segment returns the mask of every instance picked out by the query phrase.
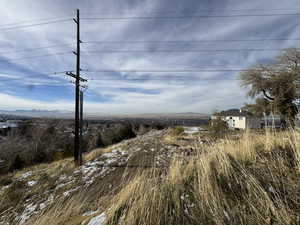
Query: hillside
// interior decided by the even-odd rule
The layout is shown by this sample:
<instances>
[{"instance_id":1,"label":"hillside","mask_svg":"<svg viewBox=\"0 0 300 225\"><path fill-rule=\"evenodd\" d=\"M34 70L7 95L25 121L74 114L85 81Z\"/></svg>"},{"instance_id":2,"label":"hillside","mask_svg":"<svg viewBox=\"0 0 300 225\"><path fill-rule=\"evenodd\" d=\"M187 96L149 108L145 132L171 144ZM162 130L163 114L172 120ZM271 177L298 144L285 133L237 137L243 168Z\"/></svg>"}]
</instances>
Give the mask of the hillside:
<instances>
[{"instance_id":1,"label":"hillside","mask_svg":"<svg viewBox=\"0 0 300 225\"><path fill-rule=\"evenodd\" d=\"M138 224L152 225L157 224L170 224L174 225L193 224L300 224L300 152L299 148L300 140L300 134L293 131L277 133L268 132L263 134L246 133L211 143L206 141L200 135L178 135L171 129L151 132L106 148L97 149L85 155L85 164L79 168L73 168L72 158L37 166L5 176L0 178L0 224L42 224L86 225L123 224L127 225Z\"/></svg>"}]
</instances>

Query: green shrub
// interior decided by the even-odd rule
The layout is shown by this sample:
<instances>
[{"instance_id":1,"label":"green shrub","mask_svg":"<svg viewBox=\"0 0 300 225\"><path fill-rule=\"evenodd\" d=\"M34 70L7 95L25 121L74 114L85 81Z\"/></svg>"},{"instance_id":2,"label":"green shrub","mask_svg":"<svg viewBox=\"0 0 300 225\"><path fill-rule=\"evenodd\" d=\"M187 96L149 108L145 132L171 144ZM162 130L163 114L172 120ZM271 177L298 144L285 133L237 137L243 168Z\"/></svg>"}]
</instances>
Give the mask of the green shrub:
<instances>
[{"instance_id":1,"label":"green shrub","mask_svg":"<svg viewBox=\"0 0 300 225\"><path fill-rule=\"evenodd\" d=\"M172 131L172 135L176 136L179 135L183 134L184 132L184 128L181 126L177 126L173 128Z\"/></svg>"}]
</instances>

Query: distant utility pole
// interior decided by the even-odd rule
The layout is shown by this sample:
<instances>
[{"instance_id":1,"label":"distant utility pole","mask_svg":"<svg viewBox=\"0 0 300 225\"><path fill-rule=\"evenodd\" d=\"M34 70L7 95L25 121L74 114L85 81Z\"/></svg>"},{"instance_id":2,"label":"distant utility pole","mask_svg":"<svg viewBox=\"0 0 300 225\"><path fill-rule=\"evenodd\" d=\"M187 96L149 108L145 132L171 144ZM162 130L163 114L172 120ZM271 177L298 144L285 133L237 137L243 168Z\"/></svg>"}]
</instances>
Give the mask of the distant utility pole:
<instances>
[{"instance_id":1,"label":"distant utility pole","mask_svg":"<svg viewBox=\"0 0 300 225\"><path fill-rule=\"evenodd\" d=\"M75 78L75 124L74 151L74 162L76 166L80 166L82 163L82 153L80 149L80 133L79 135L80 129L80 101L80 82L86 82L87 80L80 77L80 70L81 72L80 63L80 46L81 42L80 37L80 13L78 8L77 10L77 14L76 19L73 19L77 26L77 51L73 52L76 56L76 75L71 72L66 72L66 75L70 76L74 78Z\"/></svg>"}]
</instances>

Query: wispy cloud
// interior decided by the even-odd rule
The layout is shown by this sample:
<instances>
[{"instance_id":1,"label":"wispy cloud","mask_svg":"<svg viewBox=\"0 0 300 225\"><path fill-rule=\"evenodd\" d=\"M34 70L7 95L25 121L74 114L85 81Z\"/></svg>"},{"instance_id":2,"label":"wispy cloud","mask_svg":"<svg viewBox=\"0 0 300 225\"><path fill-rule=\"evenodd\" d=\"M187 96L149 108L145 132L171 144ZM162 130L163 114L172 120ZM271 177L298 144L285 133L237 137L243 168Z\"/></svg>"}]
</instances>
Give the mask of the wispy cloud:
<instances>
[{"instance_id":1,"label":"wispy cloud","mask_svg":"<svg viewBox=\"0 0 300 225\"><path fill-rule=\"evenodd\" d=\"M171 70L204 68L225 69L231 68L242 69L259 62L268 60L277 55L279 51L203 52L173 52L153 53L157 50L204 50L261 48L266 49L280 49L299 45L299 41L221 42L188 42L198 40L223 40L289 38L300 38L296 17L288 16L264 17L218 18L204 18L180 20L143 20L97 21L82 20L82 41L121 41L120 43L82 44L82 70L90 70L82 75L90 79L86 95L85 108L87 112L121 113L172 112L194 111L207 113L219 109L234 107L239 107L248 101L245 90L241 88L238 80L230 80L238 77L238 72L191 72L182 73L120 72L120 70ZM294 10L267 11L262 9L292 9L299 4L296 0L290 0L283 3L275 0L243 2L237 0L215 1L180 0L114 1L100 2L95 0L73 1L46 0L41 2L37 0L16 0L0 2L0 18L7 23L11 23L36 20L40 18L71 18L66 22L22 29L2 30L1 28L14 26L0 26L0 104L3 109L62 109L73 110L74 90L69 78L63 75L53 76L53 72L75 69L75 57L72 53L74 49L75 27L71 19L76 8L80 9L83 17L171 16L188 15L268 14L275 13L298 12ZM60 46L23 52L19 49L29 49L62 44L71 44L67 46ZM137 51L144 50L149 52L102 53L108 50ZM52 56L32 58L28 57L48 54ZM160 43L154 41L177 41L187 42L168 42ZM54 55L61 52L71 53L67 55ZM111 70L111 72L91 72L100 70ZM92 54L91 51L100 51Z\"/></svg>"}]
</instances>

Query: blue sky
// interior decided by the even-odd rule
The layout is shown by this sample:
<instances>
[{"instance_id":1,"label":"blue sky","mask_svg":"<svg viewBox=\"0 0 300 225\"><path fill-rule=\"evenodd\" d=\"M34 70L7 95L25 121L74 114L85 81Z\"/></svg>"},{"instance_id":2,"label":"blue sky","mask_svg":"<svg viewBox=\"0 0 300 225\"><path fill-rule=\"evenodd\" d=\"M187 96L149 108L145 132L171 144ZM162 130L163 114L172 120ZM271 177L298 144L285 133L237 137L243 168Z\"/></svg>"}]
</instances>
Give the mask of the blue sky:
<instances>
[{"instance_id":1,"label":"blue sky","mask_svg":"<svg viewBox=\"0 0 300 225\"><path fill-rule=\"evenodd\" d=\"M281 15L265 17L252 16L246 17L170 19L82 20L81 27L82 42L97 42L102 41L106 43L82 43L82 70L83 76L89 79L88 89L85 93L85 111L89 113L110 114L194 112L207 113L233 107L240 107L246 102L252 101L246 95L247 90L240 87L240 82L236 79L239 72L232 71L198 72L178 73L174 72L156 73L152 70L233 69L245 69L254 64L268 61L278 55L281 51L257 51L197 52L186 51L233 49L280 49L299 46L300 41L294 40L270 41L194 42L201 40L247 40L270 39L296 39L300 37L298 23L300 16ZM70 79L62 74L53 75L56 71L75 70L75 57L72 53L75 49L75 25L71 19L75 14L76 7L80 9L83 18L100 17L166 17L200 15L210 16L231 15L283 14L300 13L300 3L296 0L280 1L276 0L252 1L228 0L143 0L102 1L94 0L2 0L0 4L0 97L0 110L26 109L63 110L74 111L74 87ZM15 27L66 18L70 21L58 23L15 29ZM126 51L120 53L110 51ZM149 52L134 52L144 50ZM131 70L141 70L136 72Z\"/></svg>"}]
</instances>

